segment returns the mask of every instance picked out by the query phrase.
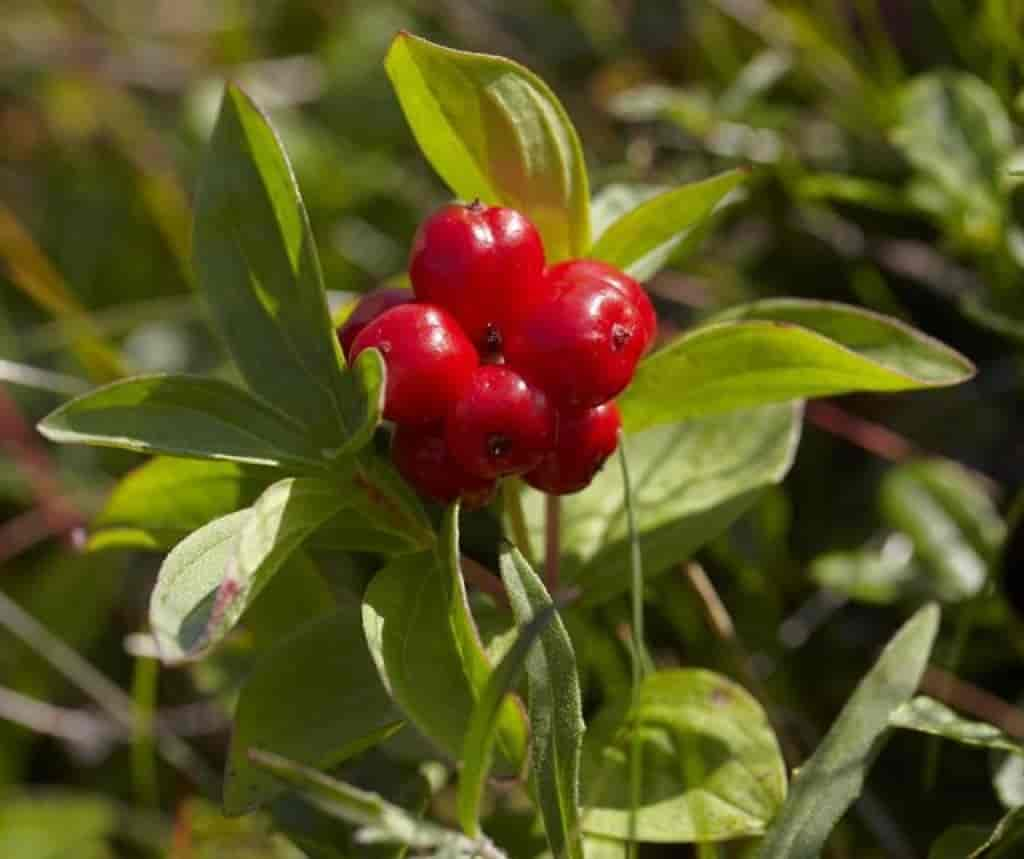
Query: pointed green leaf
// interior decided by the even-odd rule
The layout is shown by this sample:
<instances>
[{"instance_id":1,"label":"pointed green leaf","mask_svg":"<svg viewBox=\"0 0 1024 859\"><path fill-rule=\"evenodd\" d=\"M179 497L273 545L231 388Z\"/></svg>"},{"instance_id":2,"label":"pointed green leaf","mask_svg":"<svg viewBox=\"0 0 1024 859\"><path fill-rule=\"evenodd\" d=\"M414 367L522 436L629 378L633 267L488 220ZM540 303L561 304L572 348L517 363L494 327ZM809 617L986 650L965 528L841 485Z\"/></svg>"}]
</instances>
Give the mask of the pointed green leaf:
<instances>
[{"instance_id":1,"label":"pointed green leaf","mask_svg":"<svg viewBox=\"0 0 1024 859\"><path fill-rule=\"evenodd\" d=\"M629 432L693 417L789 400L859 391L899 391L955 385L972 377L974 366L957 352L895 320L857 308L823 302L773 299L738 308L684 335L642 362L632 383L619 400L625 426Z\"/></svg>"},{"instance_id":2,"label":"pointed green leaf","mask_svg":"<svg viewBox=\"0 0 1024 859\"><path fill-rule=\"evenodd\" d=\"M672 843L713 841L761 834L777 812L786 796L786 772L779 745L762 708L749 693L723 676L702 669L662 670L644 679L633 707L628 700L613 704L590 725L584 748L585 809L582 822L587 832L626 840L632 831L629 756L634 741L640 742L642 753L641 801L636 813L636 838L641 841Z\"/></svg>"},{"instance_id":3,"label":"pointed green leaf","mask_svg":"<svg viewBox=\"0 0 1024 859\"><path fill-rule=\"evenodd\" d=\"M363 611L364 630L372 654L383 679L397 703L422 732L456 760L462 753L471 716L492 672L468 607L466 592L459 568L457 510L453 505L446 513L442 544L436 550L398 558L376 575L365 593ZM518 770L525 756L526 731L523 713L511 700L502 703L499 728L499 748L504 759Z\"/></svg>"},{"instance_id":4,"label":"pointed green leaf","mask_svg":"<svg viewBox=\"0 0 1024 859\"><path fill-rule=\"evenodd\" d=\"M610 224L591 249L589 256L608 262L641 280L651 277L665 264L691 231L709 216L723 199L747 177L747 171L733 170L705 180L685 185L663 193L645 201Z\"/></svg>"},{"instance_id":5,"label":"pointed green leaf","mask_svg":"<svg viewBox=\"0 0 1024 859\"><path fill-rule=\"evenodd\" d=\"M255 748L271 751L311 766L332 767L396 730L401 718L381 683L362 634L358 605L344 605L334 612L302 627L270 652L256 666L242 688L235 711L234 724L225 779L224 804L227 814L242 814L272 799L282 789L278 781L249 761L248 750Z\"/></svg>"},{"instance_id":6,"label":"pointed green leaf","mask_svg":"<svg viewBox=\"0 0 1024 859\"><path fill-rule=\"evenodd\" d=\"M939 610L934 604L919 610L891 640L874 666L863 679L812 756L798 771L791 785L789 797L756 854L759 859L816 859L831 831L861 792L867 771L882 747L892 714L912 696L926 667L939 624Z\"/></svg>"},{"instance_id":7,"label":"pointed green leaf","mask_svg":"<svg viewBox=\"0 0 1024 859\"><path fill-rule=\"evenodd\" d=\"M655 428L628 438L637 522L645 572L649 579L689 557L697 548L714 538L753 504L762 489L780 482L791 468L800 437L802 411L798 405L774 405L754 411L701 418L676 425ZM618 468L605 467L586 490L562 499L563 576L582 587L584 604L600 603L626 590L630 580L630 551L622 480ZM541 545L544 524L543 497L531 491L524 497L528 523L536 544Z\"/></svg>"},{"instance_id":8,"label":"pointed green leaf","mask_svg":"<svg viewBox=\"0 0 1024 859\"><path fill-rule=\"evenodd\" d=\"M254 749L249 752L251 761L284 784L297 789L313 804L327 814L361 828L362 842L396 843L423 850L430 848L449 846L461 848L449 855L471 859L475 843L457 833L446 830L429 821L420 820L404 809L387 801L377 794L360 789L278 755L262 750Z\"/></svg>"},{"instance_id":9,"label":"pointed green leaf","mask_svg":"<svg viewBox=\"0 0 1024 859\"><path fill-rule=\"evenodd\" d=\"M1020 755L1024 755L1024 743L1008 735L994 725L964 718L941 702L926 696L917 696L900 707L890 716L890 723L893 727L916 731L944 738L961 744L1011 752Z\"/></svg>"},{"instance_id":10,"label":"pointed green leaf","mask_svg":"<svg viewBox=\"0 0 1024 859\"><path fill-rule=\"evenodd\" d=\"M564 108L546 84L522 66L505 58L450 49L404 32L395 37L385 63L405 115L425 156L459 198L512 206L527 215L539 229L550 261L586 254L590 244L588 180L578 137Z\"/></svg>"},{"instance_id":11,"label":"pointed green leaf","mask_svg":"<svg viewBox=\"0 0 1024 859\"><path fill-rule=\"evenodd\" d=\"M352 393L342 380L340 351L330 319L318 260L308 220L290 164L268 120L240 89L228 86L201 172L195 203L194 260L198 284L219 331L250 389L310 428L322 444L335 446L354 430L346 400Z\"/></svg>"},{"instance_id":12,"label":"pointed green leaf","mask_svg":"<svg viewBox=\"0 0 1024 859\"><path fill-rule=\"evenodd\" d=\"M172 662L196 658L217 643L235 624L271 578L317 527L339 511L344 503L343 497L332 485L309 479L286 479L270 486L251 508L216 519L178 544L164 560L150 602L150 623L163 661Z\"/></svg>"},{"instance_id":13,"label":"pointed green leaf","mask_svg":"<svg viewBox=\"0 0 1024 859\"><path fill-rule=\"evenodd\" d=\"M323 468L322 458L299 424L239 388L217 379L187 376L160 375L137 377L108 385L65 403L40 422L39 431L52 441L120 448L146 453L160 453L183 457L228 460L244 463L305 470Z\"/></svg>"},{"instance_id":14,"label":"pointed green leaf","mask_svg":"<svg viewBox=\"0 0 1024 859\"><path fill-rule=\"evenodd\" d=\"M479 823L480 805L497 735L501 703L514 690L531 648L554 617L555 609L552 605L543 610L528 624L521 628L514 642L492 673L477 703L468 727L463 755L463 766L459 779L457 802L460 823L468 835L476 837L480 834Z\"/></svg>"},{"instance_id":15,"label":"pointed green leaf","mask_svg":"<svg viewBox=\"0 0 1024 859\"><path fill-rule=\"evenodd\" d=\"M574 651L564 624L557 615L542 633L537 646L531 649L526 660L529 720L531 733L530 779L544 822L545 830L554 859L584 859L579 804L580 759L584 728L581 710L581 695ZM505 544L500 557L501 573L517 623L528 624L553 605L542 582L515 548Z\"/></svg>"},{"instance_id":16,"label":"pointed green leaf","mask_svg":"<svg viewBox=\"0 0 1024 859\"><path fill-rule=\"evenodd\" d=\"M1021 846L1024 842L1024 808L1010 810L993 828L983 826L961 825L951 827L933 844L927 859L1012 859L1018 855Z\"/></svg>"}]
</instances>

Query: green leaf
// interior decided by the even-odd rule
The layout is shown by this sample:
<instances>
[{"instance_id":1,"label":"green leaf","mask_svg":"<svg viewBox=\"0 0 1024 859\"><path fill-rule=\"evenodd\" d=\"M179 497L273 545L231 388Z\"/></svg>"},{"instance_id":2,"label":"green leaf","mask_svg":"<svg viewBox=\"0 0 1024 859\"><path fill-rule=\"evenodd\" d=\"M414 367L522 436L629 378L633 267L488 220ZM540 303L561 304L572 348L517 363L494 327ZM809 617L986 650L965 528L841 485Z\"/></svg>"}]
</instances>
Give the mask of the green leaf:
<instances>
[{"instance_id":1,"label":"green leaf","mask_svg":"<svg viewBox=\"0 0 1024 859\"><path fill-rule=\"evenodd\" d=\"M979 592L987 579L989 566L994 560L1005 535L1005 525L987 491L977 479L959 465L945 460L934 459L912 462L888 471L881 487L881 505L883 513L891 525L909 535L913 542L916 556L933 574L935 596L942 601L958 601L970 598Z\"/></svg>"},{"instance_id":2,"label":"green leaf","mask_svg":"<svg viewBox=\"0 0 1024 859\"><path fill-rule=\"evenodd\" d=\"M569 636L560 618L556 616L541 634L539 644L529 652L526 661L529 721L531 733L530 780L542 816L548 841L555 859L583 859L583 850L579 803L580 760L584 726L581 710L581 696L575 656ZM517 624L528 624L553 604L542 582L515 548L507 544L502 547L500 559L501 574Z\"/></svg>"},{"instance_id":3,"label":"green leaf","mask_svg":"<svg viewBox=\"0 0 1024 859\"><path fill-rule=\"evenodd\" d=\"M1012 154L1014 139L1012 123L996 92L979 78L964 73L941 72L920 76L908 84L900 99L900 120L891 137L910 162L945 201L941 214L963 233L988 242L994 241L1001 229L1003 203L1000 187L1004 166Z\"/></svg>"},{"instance_id":4,"label":"green leaf","mask_svg":"<svg viewBox=\"0 0 1024 859\"><path fill-rule=\"evenodd\" d=\"M385 685L408 717L422 732L456 760L463 751L472 714L492 672L468 607L465 586L459 569L457 507L453 506L446 512L442 546L431 552L421 552L394 560L374 577L364 596L363 623L369 647ZM508 699L502 704L499 727L499 747L504 759L518 770L525 756L526 732L523 713Z\"/></svg>"},{"instance_id":5,"label":"green leaf","mask_svg":"<svg viewBox=\"0 0 1024 859\"><path fill-rule=\"evenodd\" d=\"M970 856L979 848L984 846L991 833L990 829L982 826L966 825L957 825L945 831L932 845L928 855L928 859L963 859Z\"/></svg>"},{"instance_id":6,"label":"green leaf","mask_svg":"<svg viewBox=\"0 0 1024 859\"><path fill-rule=\"evenodd\" d=\"M351 420L353 386L343 382L340 351L329 316L318 259L308 220L290 164L268 120L238 87L227 87L202 170L196 195L193 246L197 282L216 324L249 388L272 404L314 430L320 444L338 446L338 441L357 431Z\"/></svg>"},{"instance_id":7,"label":"green leaf","mask_svg":"<svg viewBox=\"0 0 1024 859\"><path fill-rule=\"evenodd\" d=\"M781 482L790 468L800 439L802 411L798 405L775 405L754 411L708 417L646 431L629 439L630 468L633 479L634 501L645 572L649 579L690 556L697 548L714 538L753 504L762 489ZM563 576L584 588L583 601L586 605L604 601L628 588L630 579L630 553L622 479L617 468L605 467L586 490L562 499ZM532 491L525 496L528 523L537 545L543 538L543 497Z\"/></svg>"},{"instance_id":8,"label":"green leaf","mask_svg":"<svg viewBox=\"0 0 1024 859\"><path fill-rule=\"evenodd\" d=\"M219 641L232 628L265 585L310 534L344 505L343 496L333 486L310 479L285 479L268 488L253 507L216 519L184 540L171 551L163 563L150 602L150 622L162 660L172 662L197 658Z\"/></svg>"},{"instance_id":9,"label":"green leaf","mask_svg":"<svg viewBox=\"0 0 1024 859\"><path fill-rule=\"evenodd\" d=\"M265 749L311 766L333 767L399 728L401 719L381 683L362 634L358 605L345 605L333 613L306 625L267 654L257 665L243 686L235 711L233 732L225 777L224 804L227 814L242 814L272 799L281 789L278 781L248 760L249 749Z\"/></svg>"},{"instance_id":10,"label":"green leaf","mask_svg":"<svg viewBox=\"0 0 1024 859\"><path fill-rule=\"evenodd\" d=\"M637 840L668 843L714 841L762 834L786 797L786 770L779 746L762 708L749 693L723 676L701 669L664 670L648 676L639 688L635 705L623 700L602 712L590 726L584 747L585 830L589 833L627 840L631 834L630 752L635 740L640 744L642 756L642 783L635 830Z\"/></svg>"},{"instance_id":11,"label":"green leaf","mask_svg":"<svg viewBox=\"0 0 1024 859\"><path fill-rule=\"evenodd\" d=\"M117 484L102 510L93 521L88 548L96 550L131 540L135 546L166 549L215 518L251 505L275 476L274 471L223 461L210 461L157 457L130 472Z\"/></svg>"},{"instance_id":12,"label":"green leaf","mask_svg":"<svg viewBox=\"0 0 1024 859\"><path fill-rule=\"evenodd\" d=\"M830 832L861 792L867 771L882 747L892 714L913 695L925 669L938 627L940 612L934 604L921 609L902 627L885 648L877 662L861 682L812 756L798 771L791 784L789 796L756 855L759 859L816 859Z\"/></svg>"},{"instance_id":13,"label":"green leaf","mask_svg":"<svg viewBox=\"0 0 1024 859\"><path fill-rule=\"evenodd\" d=\"M505 58L450 49L404 32L397 35L387 55L386 68L407 119L424 154L458 198L510 206L524 212L539 228L549 261L585 255L590 245L588 180L579 139L564 108L546 84L522 66Z\"/></svg>"},{"instance_id":14,"label":"green leaf","mask_svg":"<svg viewBox=\"0 0 1024 859\"><path fill-rule=\"evenodd\" d=\"M588 255L612 264L641 280L651 277L663 266L690 232L712 213L718 204L747 177L747 170L733 170L705 180L685 185L649 199L616 220L603 232Z\"/></svg>"},{"instance_id":15,"label":"green leaf","mask_svg":"<svg viewBox=\"0 0 1024 859\"><path fill-rule=\"evenodd\" d=\"M507 695L515 689L531 648L555 616L555 607L551 605L543 610L528 624L521 628L514 642L492 673L476 705L468 727L462 760L463 764L459 779L457 802L460 823L468 835L475 837L479 835L479 811L485 783L491 764L501 705Z\"/></svg>"},{"instance_id":16,"label":"green leaf","mask_svg":"<svg viewBox=\"0 0 1024 859\"><path fill-rule=\"evenodd\" d=\"M890 717L891 727L906 729L941 737L962 744L1006 751L1024 756L1024 744L988 723L966 719L942 703L927 696L918 696L899 707Z\"/></svg>"},{"instance_id":17,"label":"green leaf","mask_svg":"<svg viewBox=\"0 0 1024 859\"><path fill-rule=\"evenodd\" d=\"M929 853L929 859L979 859L984 856L988 859L1010 859L1019 854L1020 847L1024 841L1024 808L1009 811L991 831L987 827L967 826L958 826L946 831L933 845Z\"/></svg>"},{"instance_id":18,"label":"green leaf","mask_svg":"<svg viewBox=\"0 0 1024 859\"><path fill-rule=\"evenodd\" d=\"M110 837L116 834L118 818L115 806L103 797L59 792L41 793L10 796L0 803L0 855L14 859L64 859L69 856L98 857L113 855L96 849Z\"/></svg>"},{"instance_id":19,"label":"green leaf","mask_svg":"<svg viewBox=\"0 0 1024 859\"><path fill-rule=\"evenodd\" d=\"M39 431L51 441L121 448L146 453L162 453L181 457L226 460L252 464L306 470L323 468L322 458L299 424L239 388L219 380L199 377L162 375L137 377L108 385L65 403L40 422Z\"/></svg>"},{"instance_id":20,"label":"green leaf","mask_svg":"<svg viewBox=\"0 0 1024 859\"><path fill-rule=\"evenodd\" d=\"M922 569L914 561L913 543L904 533L890 534L881 547L867 546L855 550L829 552L814 559L809 570L811 578L821 586L861 602L886 605L915 594Z\"/></svg>"},{"instance_id":21,"label":"green leaf","mask_svg":"<svg viewBox=\"0 0 1024 859\"><path fill-rule=\"evenodd\" d=\"M684 335L642 362L631 385L619 400L625 428L632 431L693 417L795 399L860 391L899 391L954 385L969 379L975 371L972 364L953 350L895 320L853 307L833 303L782 299L763 301L737 308Z\"/></svg>"},{"instance_id":22,"label":"green leaf","mask_svg":"<svg viewBox=\"0 0 1024 859\"><path fill-rule=\"evenodd\" d=\"M387 801L377 794L365 791L277 755L261 750L250 750L250 759L285 784L297 789L311 802L324 812L361 828L356 839L362 843L397 843L421 850L450 847L451 852L437 855L472 858L480 855L480 843L426 821L417 818L404 809Z\"/></svg>"}]
</instances>

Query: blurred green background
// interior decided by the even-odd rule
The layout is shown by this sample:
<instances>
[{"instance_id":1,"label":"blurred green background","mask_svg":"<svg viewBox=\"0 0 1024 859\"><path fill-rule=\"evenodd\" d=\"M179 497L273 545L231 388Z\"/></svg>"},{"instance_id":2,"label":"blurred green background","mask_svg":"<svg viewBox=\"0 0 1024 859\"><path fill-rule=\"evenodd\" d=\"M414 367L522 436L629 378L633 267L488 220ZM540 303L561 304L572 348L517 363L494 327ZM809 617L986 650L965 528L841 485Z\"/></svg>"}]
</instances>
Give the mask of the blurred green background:
<instances>
[{"instance_id":1,"label":"blurred green background","mask_svg":"<svg viewBox=\"0 0 1024 859\"><path fill-rule=\"evenodd\" d=\"M228 709L252 643L243 636L200 667L159 672L137 647L159 555L111 548L85 553L89 525L117 478L142 460L123 453L46 446L33 423L69 395L129 371L229 372L189 284L190 196L225 79L237 80L271 113L295 166L334 301L402 272L414 227L447 193L418 152L381 65L395 31L406 29L455 47L508 55L538 72L563 100L583 139L601 219L662 187L746 163L756 168L746 190L717 216L713 233L683 243L673 266L649 284L668 335L726 306L766 296L792 295L850 302L904 319L967 354L980 368L976 381L962 388L897 397L850 398L811 405L800 457L787 483L699 555L734 618L750 670L781 704L792 739L806 755L907 608L932 596L948 604L936 659L965 681L950 694L983 694L1003 727L1020 726L1024 541L1012 511L1024 473L1020 353L1024 338L1024 148L1024 0L372 0L68 0L4 0L0 9L0 745L0 857L287 857L303 855L261 817L225 822L201 787L155 760L151 731L130 731L133 700L145 719L187 739L212 771L223 765ZM1002 806L1024 803L1022 768L906 734L893 742L830 848L837 857L921 856L947 824L995 821ZM659 660L738 671L728 649L719 646L682 578L651 593L651 637ZM347 777L365 784L403 783L397 762L366 759ZM292 831L323 824L281 807L276 824ZM688 856L682 847L645 850L644 856Z\"/></svg>"}]
</instances>

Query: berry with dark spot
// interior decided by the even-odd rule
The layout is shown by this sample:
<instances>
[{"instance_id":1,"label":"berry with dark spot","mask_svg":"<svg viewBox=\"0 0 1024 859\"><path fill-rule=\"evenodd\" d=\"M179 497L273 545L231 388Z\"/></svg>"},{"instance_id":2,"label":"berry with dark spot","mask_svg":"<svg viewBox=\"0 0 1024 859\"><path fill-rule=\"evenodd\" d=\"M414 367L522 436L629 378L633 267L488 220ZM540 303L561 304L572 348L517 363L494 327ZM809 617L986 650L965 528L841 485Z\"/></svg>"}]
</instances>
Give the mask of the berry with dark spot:
<instances>
[{"instance_id":1,"label":"berry with dark spot","mask_svg":"<svg viewBox=\"0 0 1024 859\"><path fill-rule=\"evenodd\" d=\"M648 340L648 335L641 312L624 293L613 287L586 276L578 283L567 285L560 294L537 310L525 323L514 330L505 344L505 358L508 365L546 393L558 408L582 410L599 405L615 397L629 384Z\"/></svg>"},{"instance_id":2,"label":"berry with dark spot","mask_svg":"<svg viewBox=\"0 0 1024 859\"><path fill-rule=\"evenodd\" d=\"M535 467L556 444L557 416L543 392L530 385L518 374L501 365L481 365L475 372L447 418L445 436L452 454L467 471L479 477L493 479L506 475L525 472Z\"/></svg>"},{"instance_id":3,"label":"berry with dark spot","mask_svg":"<svg viewBox=\"0 0 1024 859\"><path fill-rule=\"evenodd\" d=\"M543 276L545 262L542 241L536 229L526 217L513 209L486 206L477 202L470 205L453 204L442 207L420 226L411 251L409 273L417 299L443 307L455 317L486 360L500 355L507 330L527 315L547 297L549 286Z\"/></svg>"}]
</instances>

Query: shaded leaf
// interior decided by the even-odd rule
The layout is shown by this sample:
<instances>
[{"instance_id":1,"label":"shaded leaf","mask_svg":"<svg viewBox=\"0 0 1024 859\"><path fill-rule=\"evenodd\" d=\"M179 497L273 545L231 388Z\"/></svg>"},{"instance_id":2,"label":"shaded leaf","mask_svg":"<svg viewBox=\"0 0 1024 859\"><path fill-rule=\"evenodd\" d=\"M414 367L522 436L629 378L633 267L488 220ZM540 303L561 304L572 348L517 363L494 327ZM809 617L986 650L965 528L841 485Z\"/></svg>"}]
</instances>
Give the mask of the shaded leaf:
<instances>
[{"instance_id":1,"label":"shaded leaf","mask_svg":"<svg viewBox=\"0 0 1024 859\"><path fill-rule=\"evenodd\" d=\"M746 170L733 170L705 180L685 185L660 194L643 202L610 224L595 243L588 255L612 264L639 279L646 279L652 276L665 264L692 229L706 219L723 199L747 177Z\"/></svg>"},{"instance_id":2,"label":"shaded leaf","mask_svg":"<svg viewBox=\"0 0 1024 859\"><path fill-rule=\"evenodd\" d=\"M403 32L396 37L387 55L386 67L407 119L424 154L457 197L513 207L526 214L540 230L549 261L584 255L590 244L588 180L579 140L566 112L548 86L524 67L505 58L450 49Z\"/></svg>"},{"instance_id":3,"label":"shaded leaf","mask_svg":"<svg viewBox=\"0 0 1024 859\"><path fill-rule=\"evenodd\" d=\"M214 320L249 388L312 429L322 444L338 445L339 438L357 431L351 419L353 388L342 381L340 349L330 320L318 260L308 220L290 164L268 120L238 87L227 87L201 172L195 201L194 262L198 284Z\"/></svg>"},{"instance_id":4,"label":"shaded leaf","mask_svg":"<svg viewBox=\"0 0 1024 859\"><path fill-rule=\"evenodd\" d=\"M553 605L543 610L528 624L521 627L514 642L494 669L478 701L468 726L464 751L462 755L463 766L459 778L457 801L460 824L470 836L478 836L480 804L493 753L493 747L497 737L498 721L501 703L515 688L531 648L554 617L555 609Z\"/></svg>"},{"instance_id":5,"label":"shaded leaf","mask_svg":"<svg viewBox=\"0 0 1024 859\"><path fill-rule=\"evenodd\" d=\"M914 561L914 549L912 541L905 534L896 533L888 536L881 547L867 546L855 550L829 552L814 559L809 570L811 578L822 586L858 601L883 605L890 604L913 594L922 570Z\"/></svg>"},{"instance_id":6,"label":"shaded leaf","mask_svg":"<svg viewBox=\"0 0 1024 859\"><path fill-rule=\"evenodd\" d=\"M631 431L702 415L713 414L775 402L856 391L900 391L957 384L973 376L973 366L955 351L895 320L845 305L785 299L764 301L732 310L714 322L685 334L642 362L632 383L619 400L625 428Z\"/></svg>"},{"instance_id":7,"label":"shaded leaf","mask_svg":"<svg viewBox=\"0 0 1024 859\"><path fill-rule=\"evenodd\" d=\"M377 794L365 791L277 755L261 750L252 750L249 755L253 762L285 784L300 790L303 795L324 812L361 828L356 839L364 844L373 843L396 843L423 850L434 848L449 848L453 857L470 857L480 855L479 843L428 821L418 819L404 809L386 801Z\"/></svg>"},{"instance_id":8,"label":"shaded leaf","mask_svg":"<svg viewBox=\"0 0 1024 859\"><path fill-rule=\"evenodd\" d=\"M310 766L333 767L399 728L401 719L382 684L366 646L356 605L344 605L331 614L307 624L264 656L247 679L238 700L225 779L224 804L227 814L242 814L272 799L281 789L278 780L252 764L247 755L252 747L271 751Z\"/></svg>"},{"instance_id":9,"label":"shaded leaf","mask_svg":"<svg viewBox=\"0 0 1024 859\"><path fill-rule=\"evenodd\" d=\"M813 859L818 856L829 834L861 792L867 771L882 747L892 714L913 695L926 666L938 627L939 610L934 604L921 609L903 626L886 646L877 662L863 679L812 756L799 770L791 783L789 796L757 852L758 859Z\"/></svg>"},{"instance_id":10,"label":"shaded leaf","mask_svg":"<svg viewBox=\"0 0 1024 859\"><path fill-rule=\"evenodd\" d=\"M39 431L52 441L120 448L146 453L162 453L183 457L228 460L257 465L295 468L306 471L324 467L320 456L299 424L235 386L217 379L185 376L144 376L113 383L65 403L40 422Z\"/></svg>"},{"instance_id":11,"label":"shaded leaf","mask_svg":"<svg viewBox=\"0 0 1024 859\"><path fill-rule=\"evenodd\" d=\"M546 835L555 859L583 859L583 849L579 811L580 760L584 726L581 710L581 698L575 655L567 631L558 615L541 633L539 644L529 652L526 662L529 718L531 733L530 781L544 821ZM502 547L500 559L501 574L517 624L528 624L553 604L542 582L515 548L507 544Z\"/></svg>"},{"instance_id":12,"label":"shaded leaf","mask_svg":"<svg viewBox=\"0 0 1024 859\"><path fill-rule=\"evenodd\" d=\"M587 832L627 840L631 834L630 753L635 739L642 751L641 800L636 812L636 839L668 843L721 840L760 834L775 815L786 796L786 772L779 745L762 709L752 696L725 677L701 669L662 670L644 679L634 707L627 700L610 706L591 725L584 748L585 809L583 823Z\"/></svg>"},{"instance_id":13,"label":"shaded leaf","mask_svg":"<svg viewBox=\"0 0 1024 859\"><path fill-rule=\"evenodd\" d=\"M457 759L463 750L471 716L492 672L470 612L459 566L457 508L453 506L446 513L442 542L435 551L421 552L396 559L375 575L364 596L363 622L366 638L382 679L397 703L413 723L451 757ZM499 747L503 758L518 770L525 756L526 730L522 711L508 699L502 704L499 729Z\"/></svg>"},{"instance_id":14,"label":"shaded leaf","mask_svg":"<svg viewBox=\"0 0 1024 859\"><path fill-rule=\"evenodd\" d=\"M795 405L777 405L749 412L700 418L673 426L660 427L629 437L629 449L635 509L646 575L654 576L691 555L698 547L711 540L752 505L761 489L782 481L791 466L801 434L801 408ZM625 591L629 584L630 556L622 479L617 468L605 467L586 490L562 499L563 576L584 588L583 602L590 605ZM525 497L528 522L537 546L543 541L543 497L531 491Z\"/></svg>"}]
</instances>

